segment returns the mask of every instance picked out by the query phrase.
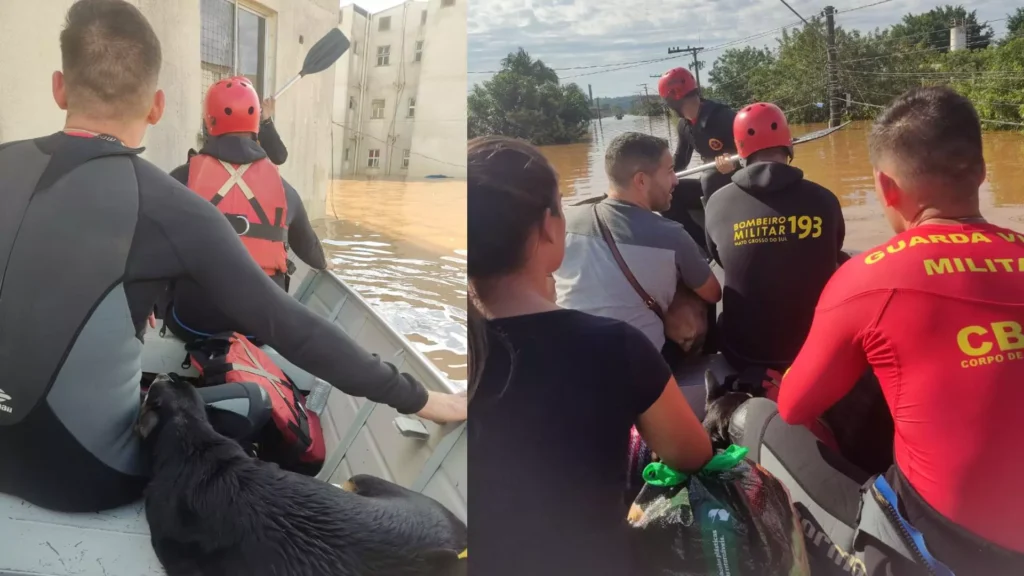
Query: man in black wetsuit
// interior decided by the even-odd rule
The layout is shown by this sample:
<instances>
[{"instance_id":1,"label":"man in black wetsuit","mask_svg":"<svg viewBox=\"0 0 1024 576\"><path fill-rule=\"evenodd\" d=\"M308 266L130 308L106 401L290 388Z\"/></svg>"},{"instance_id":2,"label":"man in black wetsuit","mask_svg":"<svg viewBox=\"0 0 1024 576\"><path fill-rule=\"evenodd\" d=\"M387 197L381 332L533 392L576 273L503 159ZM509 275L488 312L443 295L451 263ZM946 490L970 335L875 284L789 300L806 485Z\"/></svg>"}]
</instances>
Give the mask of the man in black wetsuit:
<instances>
[{"instance_id":1,"label":"man in black wetsuit","mask_svg":"<svg viewBox=\"0 0 1024 576\"><path fill-rule=\"evenodd\" d=\"M190 154L189 162L173 170L170 175L216 205L237 228L249 252L274 281L287 291L292 268L287 259L288 247L312 269L323 270L327 266L321 244L309 221L299 194L278 172L257 140L257 130L265 130L266 122L260 122L260 104L257 92L245 76L222 79L209 88L204 105L204 124L209 135L201 152ZM238 325L212 304L204 291L195 280L183 279L174 285L172 302L162 315L166 327L183 341L190 342L197 338L228 331L240 331ZM279 223L261 222L263 218L273 218L278 211L282 216ZM237 170L239 176L235 184L227 184ZM253 202L259 205L260 210L254 210Z\"/></svg>"},{"instance_id":2,"label":"man in black wetsuit","mask_svg":"<svg viewBox=\"0 0 1024 576\"><path fill-rule=\"evenodd\" d=\"M710 253L725 271L723 310L719 318L718 347L733 367L739 370L752 366L784 371L796 357L810 328L818 297L837 266L844 240L845 226L839 202L829 190L804 179L802 171L789 165L793 153L791 133L783 112L773 104L757 103L742 108L734 123L735 140L747 165L732 176L732 182L716 192L707 203L706 222Z\"/></svg>"},{"instance_id":3,"label":"man in black wetsuit","mask_svg":"<svg viewBox=\"0 0 1024 576\"><path fill-rule=\"evenodd\" d=\"M690 72L683 68L675 68L663 74L658 83L659 94L669 108L676 112L680 118L677 126L678 138L677 148L674 157L674 168L677 172L687 169L696 150L704 163L716 162L718 170L704 172L698 180L686 178L681 179L673 195L672 207L663 215L681 223L698 244L706 250L707 246L703 224L693 217L703 212L702 197L705 201L716 191L730 182L730 175L736 168L727 158L737 152L733 139L733 124L735 112L723 104L702 98L696 80Z\"/></svg>"},{"instance_id":4,"label":"man in black wetsuit","mask_svg":"<svg viewBox=\"0 0 1024 576\"><path fill-rule=\"evenodd\" d=\"M159 40L139 10L123 0L81 0L71 6L61 38L62 70L53 74L53 99L67 114L65 130L52 135L0 145L0 186L5 204L0 214L0 363L4 396L0 417L0 491L50 509L87 512L122 505L140 497L148 475L134 426L139 413L142 334L156 299L170 281L189 278L201 285L215 305L297 365L345 392L438 422L465 419L466 398L434 392L361 348L341 330L287 296L253 260L226 218L211 204L138 155L148 125L158 123L164 110L164 94L156 89L162 60Z\"/></svg>"}]
</instances>

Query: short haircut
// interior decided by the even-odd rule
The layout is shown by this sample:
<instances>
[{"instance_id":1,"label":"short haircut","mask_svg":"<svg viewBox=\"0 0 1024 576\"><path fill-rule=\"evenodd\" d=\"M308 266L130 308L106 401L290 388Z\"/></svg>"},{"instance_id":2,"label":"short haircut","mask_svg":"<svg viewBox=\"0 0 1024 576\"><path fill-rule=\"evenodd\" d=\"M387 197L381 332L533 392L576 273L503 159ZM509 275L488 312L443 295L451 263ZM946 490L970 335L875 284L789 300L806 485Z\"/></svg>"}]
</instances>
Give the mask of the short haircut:
<instances>
[{"instance_id":1,"label":"short haircut","mask_svg":"<svg viewBox=\"0 0 1024 576\"><path fill-rule=\"evenodd\" d=\"M107 118L125 119L144 114L148 111L158 81L162 58L160 42L148 21L136 7L123 0L78 0L67 12L65 27L60 35L62 62L69 110Z\"/></svg>"},{"instance_id":2,"label":"short haircut","mask_svg":"<svg viewBox=\"0 0 1024 576\"><path fill-rule=\"evenodd\" d=\"M634 175L640 171L651 175L658 169L665 151L669 149L668 143L665 139L637 132L626 132L613 139L606 150L605 157L605 171L612 183L619 188L628 188Z\"/></svg>"},{"instance_id":3,"label":"short haircut","mask_svg":"<svg viewBox=\"0 0 1024 576\"><path fill-rule=\"evenodd\" d=\"M947 181L953 186L975 179L984 168L981 127L977 113L970 101L950 88L935 86L913 89L896 98L875 120L869 135L869 153L872 164L876 166L884 158L893 159L902 174L911 179L922 178Z\"/></svg>"}]
</instances>

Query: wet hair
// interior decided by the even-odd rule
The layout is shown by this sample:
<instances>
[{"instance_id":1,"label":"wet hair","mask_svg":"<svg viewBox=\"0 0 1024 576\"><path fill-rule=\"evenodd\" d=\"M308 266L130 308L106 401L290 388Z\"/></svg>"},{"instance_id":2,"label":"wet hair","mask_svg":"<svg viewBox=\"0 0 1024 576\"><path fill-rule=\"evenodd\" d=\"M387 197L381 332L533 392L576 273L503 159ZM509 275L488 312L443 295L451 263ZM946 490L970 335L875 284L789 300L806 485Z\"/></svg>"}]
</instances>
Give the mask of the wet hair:
<instances>
[{"instance_id":1,"label":"wet hair","mask_svg":"<svg viewBox=\"0 0 1024 576\"><path fill-rule=\"evenodd\" d=\"M152 92L156 90L162 59L160 42L148 21L136 7L123 0L78 0L67 12L65 27L60 35L62 62L69 110L87 110L91 114L107 118L129 118L145 114L151 103Z\"/></svg>"},{"instance_id":2,"label":"wet hair","mask_svg":"<svg viewBox=\"0 0 1024 576\"><path fill-rule=\"evenodd\" d=\"M976 179L984 169L981 127L977 113L970 101L950 88L938 86L911 89L893 100L874 121L868 138L870 159L875 167L884 158L892 158L898 165L902 174L912 179L925 177L936 182L944 181L957 188Z\"/></svg>"},{"instance_id":3,"label":"wet hair","mask_svg":"<svg viewBox=\"0 0 1024 576\"><path fill-rule=\"evenodd\" d=\"M634 175L639 172L652 175L659 168L664 152L669 149L668 143L665 139L637 132L626 132L614 138L608 146L605 155L605 171L612 183L616 186L623 189L628 188Z\"/></svg>"},{"instance_id":4,"label":"wet hair","mask_svg":"<svg viewBox=\"0 0 1024 576\"><path fill-rule=\"evenodd\" d=\"M467 216L468 274L471 281L484 281L502 277L519 270L525 262L525 248L531 233L542 225L546 214L561 214L557 174L540 151L525 141L499 136L487 136L472 139L467 146ZM469 394L471 399L482 376L488 348L486 322L470 296L468 304L469 356Z\"/></svg>"}]
</instances>

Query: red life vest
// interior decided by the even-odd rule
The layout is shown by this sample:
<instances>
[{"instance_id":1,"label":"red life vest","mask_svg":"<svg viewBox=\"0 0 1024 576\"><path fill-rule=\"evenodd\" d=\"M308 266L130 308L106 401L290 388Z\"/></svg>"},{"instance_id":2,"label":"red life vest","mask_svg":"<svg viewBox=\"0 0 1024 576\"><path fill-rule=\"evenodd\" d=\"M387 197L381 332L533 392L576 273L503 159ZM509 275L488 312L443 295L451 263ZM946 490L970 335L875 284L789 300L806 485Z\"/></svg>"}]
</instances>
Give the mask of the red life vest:
<instances>
[{"instance_id":1,"label":"red life vest","mask_svg":"<svg viewBox=\"0 0 1024 576\"><path fill-rule=\"evenodd\" d=\"M207 338L187 346L192 362L202 376L204 385L215 385L233 382L254 382L266 392L271 404L271 417L275 430L274 434L264 434L260 442L259 455L261 459L275 462L285 469L314 476L322 466L326 455L326 447L319 416L306 410L304 397L291 381L262 350L239 333L224 333Z\"/></svg>"},{"instance_id":2,"label":"red life vest","mask_svg":"<svg viewBox=\"0 0 1024 576\"><path fill-rule=\"evenodd\" d=\"M190 159L188 187L213 204L227 217L254 259L268 275L286 274L287 270L287 201L283 183L276 166L265 158L249 164L234 165L205 154L197 154Z\"/></svg>"}]
</instances>

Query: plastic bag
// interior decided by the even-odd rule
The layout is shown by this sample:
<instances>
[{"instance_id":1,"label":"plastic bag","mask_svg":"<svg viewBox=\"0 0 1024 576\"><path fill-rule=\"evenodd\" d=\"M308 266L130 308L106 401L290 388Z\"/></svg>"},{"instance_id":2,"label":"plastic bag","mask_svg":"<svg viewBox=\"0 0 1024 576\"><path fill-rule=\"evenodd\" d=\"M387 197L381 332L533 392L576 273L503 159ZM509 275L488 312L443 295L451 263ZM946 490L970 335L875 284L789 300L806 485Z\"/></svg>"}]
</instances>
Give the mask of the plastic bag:
<instances>
[{"instance_id":1,"label":"plastic bag","mask_svg":"<svg viewBox=\"0 0 1024 576\"><path fill-rule=\"evenodd\" d=\"M665 576L805 576L810 574L802 531L787 490L778 480L757 464L745 459L748 449L734 445L715 456L700 472L692 476L675 471L659 462L648 463L643 473L646 483L630 509L628 517L639 574Z\"/></svg>"}]
</instances>

